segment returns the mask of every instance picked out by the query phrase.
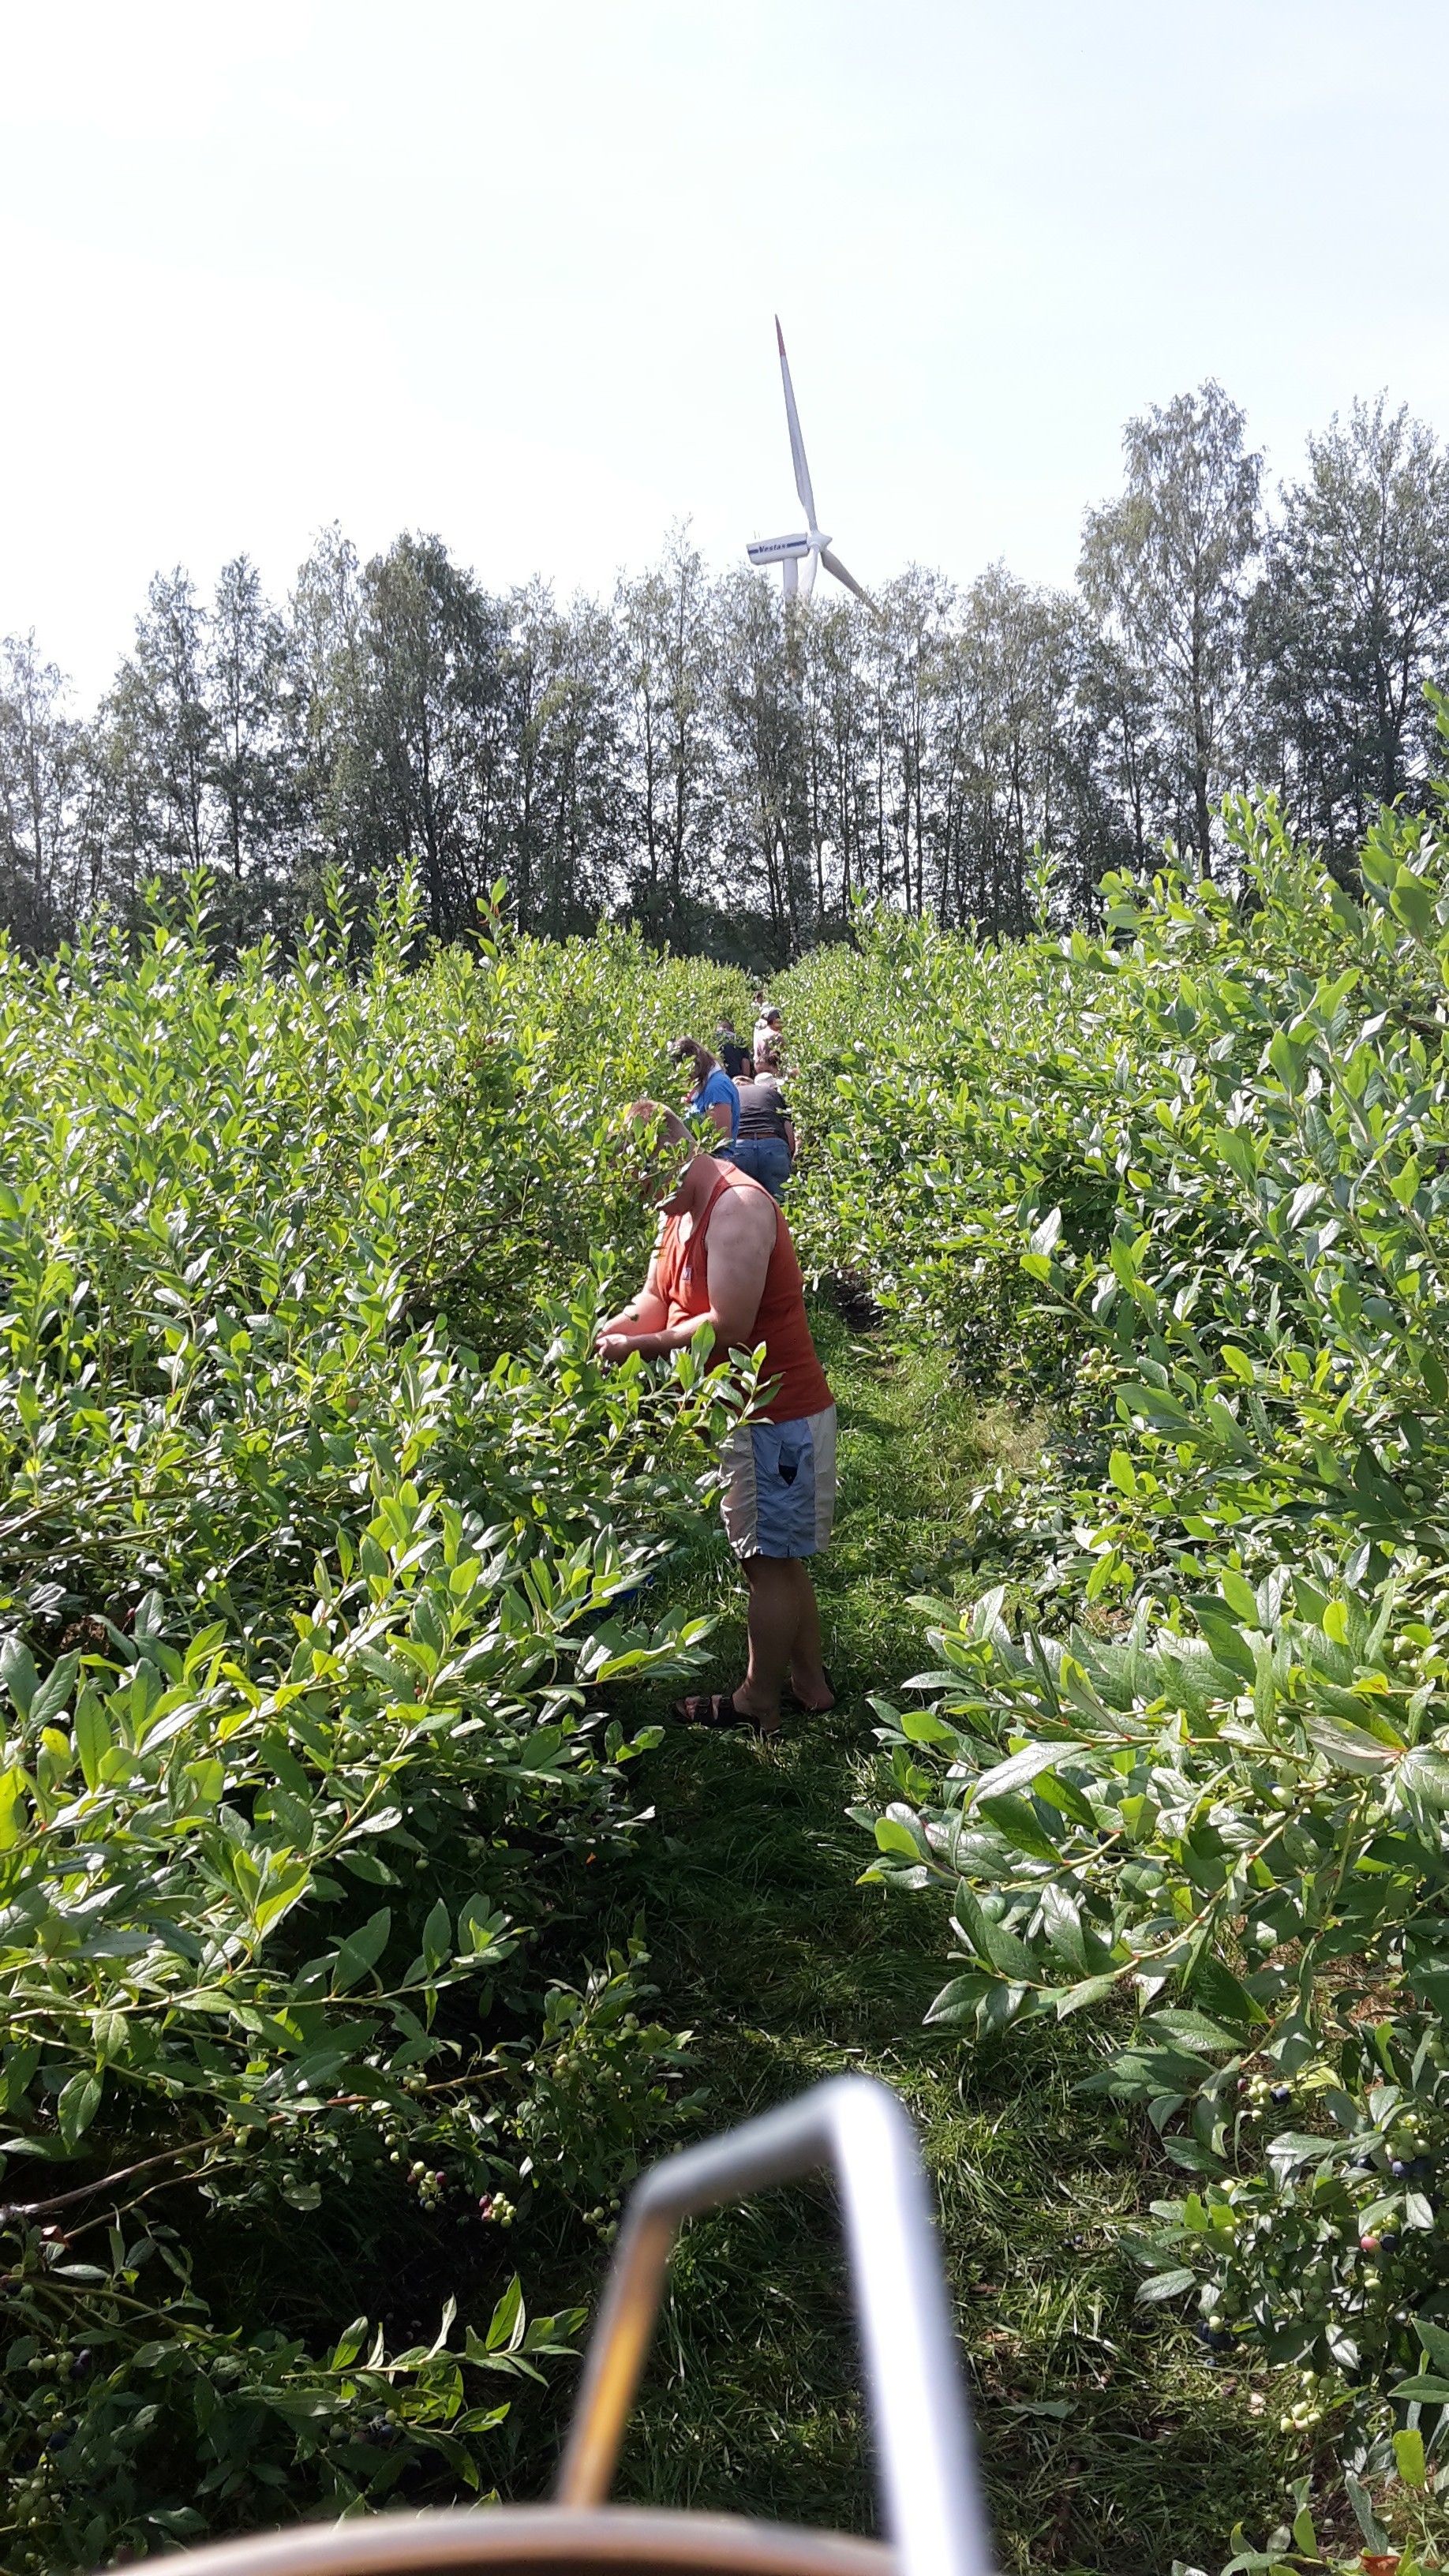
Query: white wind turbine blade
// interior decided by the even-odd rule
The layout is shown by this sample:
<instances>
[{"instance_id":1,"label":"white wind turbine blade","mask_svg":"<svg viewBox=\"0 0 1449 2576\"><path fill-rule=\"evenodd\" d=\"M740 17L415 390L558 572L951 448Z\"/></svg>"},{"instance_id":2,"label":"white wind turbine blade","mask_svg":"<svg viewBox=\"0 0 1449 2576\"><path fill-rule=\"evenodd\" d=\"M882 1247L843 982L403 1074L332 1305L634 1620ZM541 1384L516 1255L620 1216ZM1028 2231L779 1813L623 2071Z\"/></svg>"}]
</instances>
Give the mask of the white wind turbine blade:
<instances>
[{"instance_id":1,"label":"white wind turbine blade","mask_svg":"<svg viewBox=\"0 0 1449 2576\"><path fill-rule=\"evenodd\" d=\"M812 533L817 529L816 512L783 336L777 314L776 319L777 336L797 492L807 514L809 528Z\"/></svg>"},{"instance_id":2,"label":"white wind turbine blade","mask_svg":"<svg viewBox=\"0 0 1449 2576\"><path fill-rule=\"evenodd\" d=\"M876 604L858 583L828 546L821 550L820 560L827 571L851 592L868 608L876 614Z\"/></svg>"}]
</instances>

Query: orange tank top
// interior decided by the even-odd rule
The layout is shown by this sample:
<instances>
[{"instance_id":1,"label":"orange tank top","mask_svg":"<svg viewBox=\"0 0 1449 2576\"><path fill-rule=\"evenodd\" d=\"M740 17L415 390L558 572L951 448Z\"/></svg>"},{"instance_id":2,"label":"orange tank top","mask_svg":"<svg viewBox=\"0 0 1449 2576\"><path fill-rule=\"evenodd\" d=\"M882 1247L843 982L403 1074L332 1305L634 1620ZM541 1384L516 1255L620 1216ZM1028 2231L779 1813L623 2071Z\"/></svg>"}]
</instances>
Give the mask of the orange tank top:
<instances>
[{"instance_id":1,"label":"orange tank top","mask_svg":"<svg viewBox=\"0 0 1449 2576\"><path fill-rule=\"evenodd\" d=\"M794 1421L826 1409L834 1400L811 1340L804 1302L802 1274L787 1223L776 1207L776 1232L750 1345L765 1344L763 1384L778 1380L760 1418L774 1422ZM655 1286L667 1305L670 1325L695 1317L708 1309L705 1245L710 1219L724 1189L758 1190L767 1200L770 1195L733 1164L720 1165L718 1180L687 1239L681 1239L681 1218L667 1218L656 1256Z\"/></svg>"}]
</instances>

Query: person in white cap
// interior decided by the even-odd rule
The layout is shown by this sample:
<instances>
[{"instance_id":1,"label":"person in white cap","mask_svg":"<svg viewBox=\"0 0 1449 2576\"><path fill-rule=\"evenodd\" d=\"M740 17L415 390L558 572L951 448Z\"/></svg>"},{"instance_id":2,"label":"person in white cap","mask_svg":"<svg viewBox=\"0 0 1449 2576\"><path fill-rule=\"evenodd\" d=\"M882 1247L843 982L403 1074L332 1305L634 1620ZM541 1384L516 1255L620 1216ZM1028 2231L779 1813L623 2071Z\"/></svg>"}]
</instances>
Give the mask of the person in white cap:
<instances>
[{"instance_id":1,"label":"person in white cap","mask_svg":"<svg viewBox=\"0 0 1449 2576\"><path fill-rule=\"evenodd\" d=\"M783 1037L780 1011L777 1006L762 1004L755 1025L753 1035L752 1056L757 1065L762 1048L772 1045L779 1051L783 1051Z\"/></svg>"}]
</instances>

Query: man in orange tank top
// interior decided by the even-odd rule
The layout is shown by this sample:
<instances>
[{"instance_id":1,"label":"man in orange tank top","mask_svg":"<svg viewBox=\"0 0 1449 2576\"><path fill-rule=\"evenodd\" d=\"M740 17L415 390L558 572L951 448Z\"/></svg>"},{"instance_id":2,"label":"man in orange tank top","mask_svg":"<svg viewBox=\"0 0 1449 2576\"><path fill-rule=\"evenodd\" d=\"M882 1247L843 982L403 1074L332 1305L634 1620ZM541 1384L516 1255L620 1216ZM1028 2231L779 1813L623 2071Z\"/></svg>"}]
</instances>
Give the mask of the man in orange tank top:
<instances>
[{"instance_id":1,"label":"man in orange tank top","mask_svg":"<svg viewBox=\"0 0 1449 2576\"><path fill-rule=\"evenodd\" d=\"M765 1345L763 1413L731 1434L725 1449L724 1521L748 1585L748 1672L732 1693L691 1697L676 1704L676 1714L689 1722L725 1726L749 1720L765 1731L777 1729L787 1680L795 1706L817 1712L833 1706L833 1690L823 1663L818 1605L804 1562L828 1541L835 1500L835 1406L809 1333L800 1269L785 1219L769 1193L733 1165L699 1153L681 1119L646 1100L628 1112L628 1133L641 1189L664 1219L643 1290L599 1330L596 1347L604 1359L666 1356L710 1324L717 1353Z\"/></svg>"}]
</instances>

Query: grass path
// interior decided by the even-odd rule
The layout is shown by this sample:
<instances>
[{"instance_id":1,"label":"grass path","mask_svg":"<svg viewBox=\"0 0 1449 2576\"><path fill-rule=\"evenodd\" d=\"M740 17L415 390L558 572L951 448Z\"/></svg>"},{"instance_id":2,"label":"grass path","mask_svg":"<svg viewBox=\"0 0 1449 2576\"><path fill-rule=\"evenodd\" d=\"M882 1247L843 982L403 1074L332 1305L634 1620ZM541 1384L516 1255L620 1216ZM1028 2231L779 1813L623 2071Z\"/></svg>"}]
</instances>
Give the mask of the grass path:
<instances>
[{"instance_id":1,"label":"grass path","mask_svg":"<svg viewBox=\"0 0 1449 2576\"><path fill-rule=\"evenodd\" d=\"M841 1406L842 1509L836 1543L817 1571L840 1709L771 1743L670 1730L642 1780L658 1819L600 1893L613 1939L644 1909L661 2018L692 2030L710 2127L722 2126L847 2066L878 2071L902 2091L921 2125L938 2193L1004 2564L1148 2576L1179 2558L1216 2567L1238 2517L1261 2529L1282 2503L1283 2448L1249 2387L1200 2365L1180 2328L1133 2307L1133 2280L1112 2252L1106 2221L1175 2181L1143 2168L1140 2140L1072 2088L1091 2061L1092 2033L1077 2023L1026 2034L1000 2052L921 2028L951 1945L939 1897L897 1898L855 1884L870 1847L844 1812L868 1784L875 1753L864 1691L903 1678L928 1658L908 1594L926 1582L949 1590L974 1487L1021 1435L1003 1416L981 1423L930 1356L899 1363L825 1313L817 1333ZM618 2491L632 2498L871 2528L872 2498L841 2254L827 2190L797 2189L694 2225L683 2243ZM734 1679L742 1634L737 1588L722 1544L701 1549L688 1578L691 1597L722 1611L715 1671Z\"/></svg>"}]
</instances>

